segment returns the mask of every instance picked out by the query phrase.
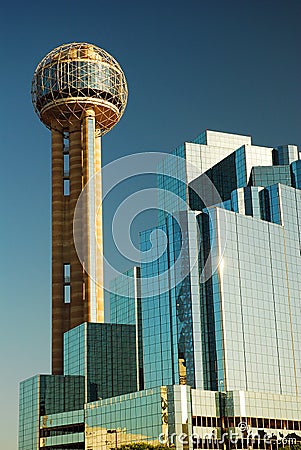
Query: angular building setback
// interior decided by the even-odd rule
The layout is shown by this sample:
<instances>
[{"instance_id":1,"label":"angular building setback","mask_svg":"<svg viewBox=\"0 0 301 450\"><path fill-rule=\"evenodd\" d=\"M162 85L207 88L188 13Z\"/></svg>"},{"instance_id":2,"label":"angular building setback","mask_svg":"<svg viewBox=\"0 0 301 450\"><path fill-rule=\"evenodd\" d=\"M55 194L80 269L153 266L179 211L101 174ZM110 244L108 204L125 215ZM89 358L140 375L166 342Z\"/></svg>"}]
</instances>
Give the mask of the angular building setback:
<instances>
[{"instance_id":1,"label":"angular building setback","mask_svg":"<svg viewBox=\"0 0 301 450\"><path fill-rule=\"evenodd\" d=\"M39 117L52 131L53 192L52 203L53 238L52 375L37 375L20 383L19 450L109 450L133 442L162 443L180 450L205 449L262 448L271 450L301 441L301 161L297 146L262 147L253 145L251 137L207 130L191 142L184 143L162 161L158 168L158 227L143 231L140 236L141 251L146 255L140 267L134 267L112 281L110 297L110 323L102 323L104 308L102 232L102 218L98 203L101 196L101 182L97 179L89 186L86 203L81 203L81 214L73 216L79 196L100 168L100 137L112 128L123 114L127 97L126 81L118 63L105 51L86 43L74 43L59 47L45 57L36 70L33 86L33 101ZM72 237L72 227L75 235L85 236L76 249Z\"/></svg>"}]
</instances>

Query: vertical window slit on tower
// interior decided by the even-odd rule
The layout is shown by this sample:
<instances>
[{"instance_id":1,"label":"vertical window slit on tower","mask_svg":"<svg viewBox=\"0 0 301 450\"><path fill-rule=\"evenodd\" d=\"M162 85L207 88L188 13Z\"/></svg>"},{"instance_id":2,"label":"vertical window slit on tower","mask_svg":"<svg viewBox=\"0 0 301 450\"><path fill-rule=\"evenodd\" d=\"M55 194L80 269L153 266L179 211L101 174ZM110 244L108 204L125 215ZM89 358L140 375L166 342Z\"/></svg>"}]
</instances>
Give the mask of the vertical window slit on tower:
<instances>
[{"instance_id":1,"label":"vertical window slit on tower","mask_svg":"<svg viewBox=\"0 0 301 450\"><path fill-rule=\"evenodd\" d=\"M69 153L64 153L64 176L65 176L69 178Z\"/></svg>"},{"instance_id":2,"label":"vertical window slit on tower","mask_svg":"<svg viewBox=\"0 0 301 450\"><path fill-rule=\"evenodd\" d=\"M64 173L64 196L69 196L70 194L70 166L69 145L69 133L64 132L64 137L64 169L63 167Z\"/></svg>"},{"instance_id":3,"label":"vertical window slit on tower","mask_svg":"<svg viewBox=\"0 0 301 450\"><path fill-rule=\"evenodd\" d=\"M68 179L64 179L64 196L69 196L70 194L70 180Z\"/></svg>"},{"instance_id":4,"label":"vertical window slit on tower","mask_svg":"<svg viewBox=\"0 0 301 450\"><path fill-rule=\"evenodd\" d=\"M64 132L64 153L69 153L69 132Z\"/></svg>"},{"instance_id":5,"label":"vertical window slit on tower","mask_svg":"<svg viewBox=\"0 0 301 450\"><path fill-rule=\"evenodd\" d=\"M64 303L69 303L71 302L71 298L70 275L70 265L69 263L65 263L63 268L64 286Z\"/></svg>"},{"instance_id":6,"label":"vertical window slit on tower","mask_svg":"<svg viewBox=\"0 0 301 450\"><path fill-rule=\"evenodd\" d=\"M64 303L66 303L67 304L71 302L70 296L70 292L71 290L70 285L64 285Z\"/></svg>"}]
</instances>

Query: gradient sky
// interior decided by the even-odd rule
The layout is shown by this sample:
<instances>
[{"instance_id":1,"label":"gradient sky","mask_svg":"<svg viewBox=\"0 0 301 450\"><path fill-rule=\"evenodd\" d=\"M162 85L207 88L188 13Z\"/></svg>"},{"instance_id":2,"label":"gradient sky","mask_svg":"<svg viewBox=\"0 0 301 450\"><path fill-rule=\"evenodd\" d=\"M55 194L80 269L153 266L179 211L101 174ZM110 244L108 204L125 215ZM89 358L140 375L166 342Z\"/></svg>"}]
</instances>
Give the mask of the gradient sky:
<instances>
[{"instance_id":1,"label":"gradient sky","mask_svg":"<svg viewBox=\"0 0 301 450\"><path fill-rule=\"evenodd\" d=\"M212 1L109 1L93 0L89 2L63 1L39 2L35 0L28 2L6 2L1 11L0 28L2 46L1 57L1 145L1 205L0 238L1 252L0 289L1 309L0 346L1 370L0 397L0 449L11 450L17 449L18 382L37 373L50 373L50 162L50 133L39 121L32 108L30 94L31 79L36 65L53 48L64 43L75 41L91 42L107 50L120 62L129 83L129 102L123 119L103 140L103 164L128 154L144 151L170 151L186 140L192 139L206 128L252 135L255 145L301 144L300 46L301 40L301 2L292 0Z\"/></svg>"}]
</instances>

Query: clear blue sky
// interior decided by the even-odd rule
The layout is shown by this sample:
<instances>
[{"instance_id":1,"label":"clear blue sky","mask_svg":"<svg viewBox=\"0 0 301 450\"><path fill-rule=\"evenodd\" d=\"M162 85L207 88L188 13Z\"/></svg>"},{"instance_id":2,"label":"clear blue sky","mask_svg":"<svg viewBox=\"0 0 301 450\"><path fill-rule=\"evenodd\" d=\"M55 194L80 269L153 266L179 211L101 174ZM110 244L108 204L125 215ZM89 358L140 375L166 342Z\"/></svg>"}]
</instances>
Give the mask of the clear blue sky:
<instances>
[{"instance_id":1,"label":"clear blue sky","mask_svg":"<svg viewBox=\"0 0 301 450\"><path fill-rule=\"evenodd\" d=\"M1 251L0 292L1 306L0 349L1 366L0 401L0 449L11 450L17 449L18 382L36 373L50 373L50 133L38 120L31 105L30 86L34 69L44 55L58 45L73 41L88 41L106 49L120 62L127 76L129 87L129 101L123 120L103 140L103 159L105 164L121 156L140 151L170 151L182 142L193 138L206 128L253 135L255 144L273 146L285 143L301 144L300 48L301 36L301 4L298 0L158 1L104 1L76 2L72 1L24 2L6 2L1 12L1 87L1 202L0 239Z\"/></svg>"}]
</instances>

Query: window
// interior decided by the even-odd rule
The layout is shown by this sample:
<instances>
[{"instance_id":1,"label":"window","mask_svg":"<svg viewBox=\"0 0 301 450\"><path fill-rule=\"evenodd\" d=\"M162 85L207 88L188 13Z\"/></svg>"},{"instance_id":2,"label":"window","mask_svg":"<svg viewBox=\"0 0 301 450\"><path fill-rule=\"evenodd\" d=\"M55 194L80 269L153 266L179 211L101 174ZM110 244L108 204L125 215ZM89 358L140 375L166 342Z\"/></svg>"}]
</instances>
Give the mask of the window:
<instances>
[{"instance_id":1,"label":"window","mask_svg":"<svg viewBox=\"0 0 301 450\"><path fill-rule=\"evenodd\" d=\"M64 303L69 304L71 300L70 295L71 288L70 290L70 285L64 285Z\"/></svg>"},{"instance_id":2,"label":"window","mask_svg":"<svg viewBox=\"0 0 301 450\"><path fill-rule=\"evenodd\" d=\"M64 179L64 196L69 196L70 194L70 180L68 179Z\"/></svg>"},{"instance_id":3,"label":"window","mask_svg":"<svg viewBox=\"0 0 301 450\"><path fill-rule=\"evenodd\" d=\"M70 166L69 161L69 155L68 153L64 153L64 177L69 177L69 170Z\"/></svg>"},{"instance_id":4,"label":"window","mask_svg":"<svg viewBox=\"0 0 301 450\"><path fill-rule=\"evenodd\" d=\"M64 266L64 284L70 284L70 265L69 263L65 263Z\"/></svg>"},{"instance_id":5,"label":"window","mask_svg":"<svg viewBox=\"0 0 301 450\"><path fill-rule=\"evenodd\" d=\"M63 162L64 190L64 196L69 196L70 194L70 167L69 146L69 133L64 133L64 149Z\"/></svg>"},{"instance_id":6,"label":"window","mask_svg":"<svg viewBox=\"0 0 301 450\"><path fill-rule=\"evenodd\" d=\"M71 296L70 277L70 263L64 263L63 269L64 285L64 303L70 303L71 301Z\"/></svg>"}]
</instances>

